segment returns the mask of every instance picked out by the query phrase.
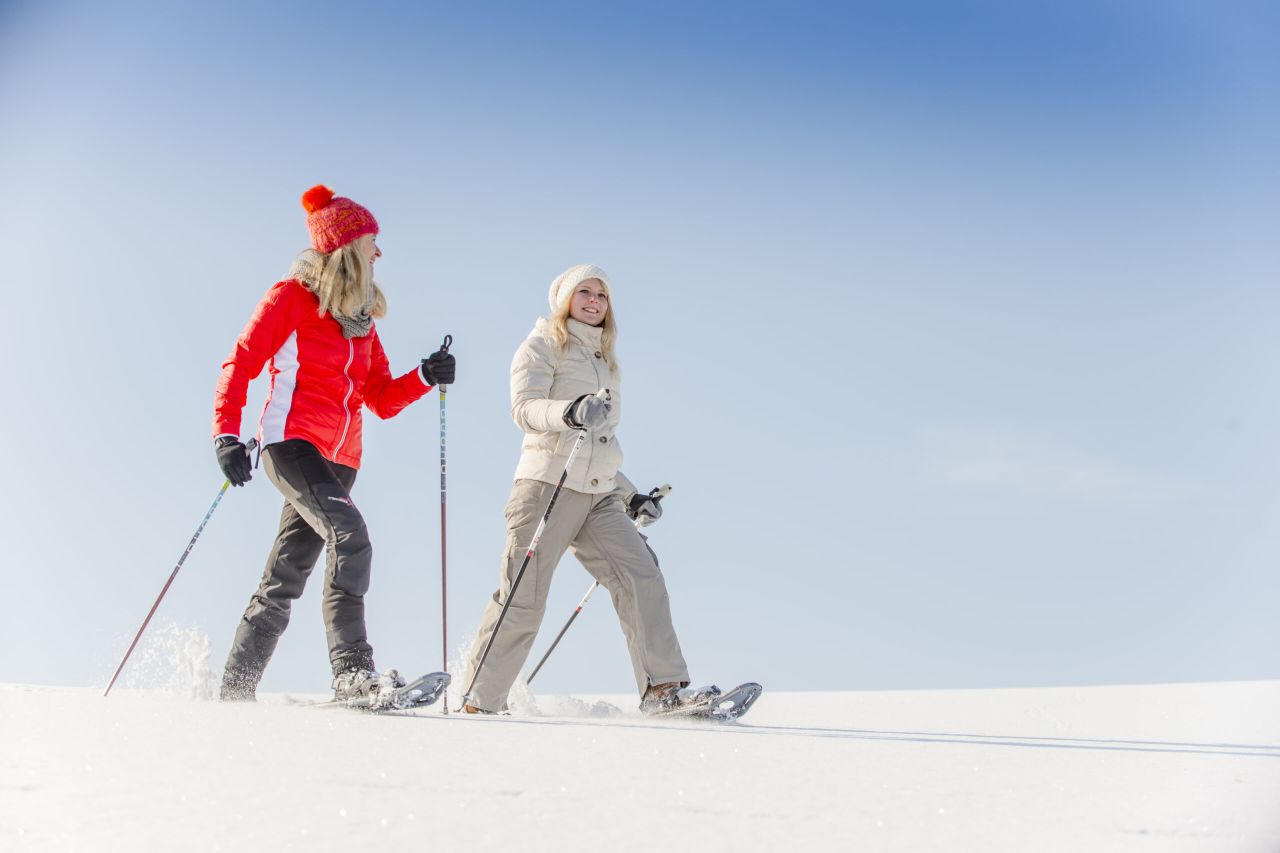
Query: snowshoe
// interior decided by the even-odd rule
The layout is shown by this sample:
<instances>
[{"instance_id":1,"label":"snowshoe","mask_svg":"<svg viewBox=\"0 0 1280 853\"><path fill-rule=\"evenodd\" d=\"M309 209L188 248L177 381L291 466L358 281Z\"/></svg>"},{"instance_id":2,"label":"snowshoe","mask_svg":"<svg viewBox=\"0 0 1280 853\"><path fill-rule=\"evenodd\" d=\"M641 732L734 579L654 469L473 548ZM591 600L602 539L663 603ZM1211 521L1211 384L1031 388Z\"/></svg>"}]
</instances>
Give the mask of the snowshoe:
<instances>
[{"instance_id":1,"label":"snowshoe","mask_svg":"<svg viewBox=\"0 0 1280 853\"><path fill-rule=\"evenodd\" d=\"M683 717L712 720L718 722L730 722L738 719L748 711L762 692L762 686L749 681L726 692L714 686L695 688L683 688L660 691L650 688L641 703L641 710L648 715L656 717Z\"/></svg>"},{"instance_id":2,"label":"snowshoe","mask_svg":"<svg viewBox=\"0 0 1280 853\"><path fill-rule=\"evenodd\" d=\"M366 670L348 670L334 678L335 703L370 711L399 710L429 705L435 702L451 682L449 674L442 672L428 673L407 684L394 669L382 675Z\"/></svg>"}]
</instances>

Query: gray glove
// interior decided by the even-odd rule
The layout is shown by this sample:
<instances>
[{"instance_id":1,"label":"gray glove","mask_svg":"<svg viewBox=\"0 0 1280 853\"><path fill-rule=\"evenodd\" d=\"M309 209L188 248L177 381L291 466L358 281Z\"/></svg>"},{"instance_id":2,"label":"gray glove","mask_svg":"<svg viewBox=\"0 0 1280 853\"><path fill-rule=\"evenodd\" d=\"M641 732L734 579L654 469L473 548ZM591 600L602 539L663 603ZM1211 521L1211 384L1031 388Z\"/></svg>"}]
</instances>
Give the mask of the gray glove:
<instances>
[{"instance_id":1,"label":"gray glove","mask_svg":"<svg viewBox=\"0 0 1280 853\"><path fill-rule=\"evenodd\" d=\"M566 408L563 418L564 422L572 429L586 429L593 432L601 429L606 425L612 407L610 402L595 395L583 395L577 399Z\"/></svg>"},{"instance_id":2,"label":"gray glove","mask_svg":"<svg viewBox=\"0 0 1280 853\"><path fill-rule=\"evenodd\" d=\"M639 526L643 527L651 524L658 520L662 514L660 503L663 496L658 488L654 488L648 495L638 493L632 497L627 506L626 513L632 520L637 521Z\"/></svg>"}]
</instances>

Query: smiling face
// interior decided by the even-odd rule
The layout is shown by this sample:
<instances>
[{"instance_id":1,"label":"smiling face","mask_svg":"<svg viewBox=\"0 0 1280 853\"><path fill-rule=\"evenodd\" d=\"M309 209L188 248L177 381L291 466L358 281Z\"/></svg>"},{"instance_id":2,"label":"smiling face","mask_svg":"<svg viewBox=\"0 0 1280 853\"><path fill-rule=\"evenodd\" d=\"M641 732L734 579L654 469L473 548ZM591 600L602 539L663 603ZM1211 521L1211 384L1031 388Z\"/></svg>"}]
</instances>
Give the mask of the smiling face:
<instances>
[{"instance_id":1,"label":"smiling face","mask_svg":"<svg viewBox=\"0 0 1280 853\"><path fill-rule=\"evenodd\" d=\"M367 259L371 269L376 261L382 254L376 243L376 234L366 234L356 239L357 247L365 258Z\"/></svg>"},{"instance_id":2,"label":"smiling face","mask_svg":"<svg viewBox=\"0 0 1280 853\"><path fill-rule=\"evenodd\" d=\"M598 278L588 278L576 286L570 300L569 315L574 319L591 326L600 326L604 321L609 308L609 299L603 283Z\"/></svg>"}]
</instances>

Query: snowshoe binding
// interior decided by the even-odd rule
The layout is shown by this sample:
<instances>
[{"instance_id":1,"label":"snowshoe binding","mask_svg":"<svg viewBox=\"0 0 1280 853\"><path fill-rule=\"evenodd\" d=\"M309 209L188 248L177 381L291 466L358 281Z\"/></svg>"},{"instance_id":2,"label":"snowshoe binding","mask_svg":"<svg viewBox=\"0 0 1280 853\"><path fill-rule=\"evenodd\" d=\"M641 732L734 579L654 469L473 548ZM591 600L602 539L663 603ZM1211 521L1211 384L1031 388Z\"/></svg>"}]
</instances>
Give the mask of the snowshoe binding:
<instances>
[{"instance_id":1,"label":"snowshoe binding","mask_svg":"<svg viewBox=\"0 0 1280 853\"><path fill-rule=\"evenodd\" d=\"M372 711L400 710L429 705L435 702L451 682L449 674L443 672L429 673L407 683L393 669L382 675L366 669L351 669L337 675L333 682L334 702L355 708Z\"/></svg>"},{"instance_id":2,"label":"snowshoe binding","mask_svg":"<svg viewBox=\"0 0 1280 853\"><path fill-rule=\"evenodd\" d=\"M696 688L681 688L675 684L655 685L650 687L642 698L640 708L644 714L655 717L683 717L712 720L718 722L731 722L743 716L763 691L761 685L749 682L738 686L726 692L713 685Z\"/></svg>"}]
</instances>

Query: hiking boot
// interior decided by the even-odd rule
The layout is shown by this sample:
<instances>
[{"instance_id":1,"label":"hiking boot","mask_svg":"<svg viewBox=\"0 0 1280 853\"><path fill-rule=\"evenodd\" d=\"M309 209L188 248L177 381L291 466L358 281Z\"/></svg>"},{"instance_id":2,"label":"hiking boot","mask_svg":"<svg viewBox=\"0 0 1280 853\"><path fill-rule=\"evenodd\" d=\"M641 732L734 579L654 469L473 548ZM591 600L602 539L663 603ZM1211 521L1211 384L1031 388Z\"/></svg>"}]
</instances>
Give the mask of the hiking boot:
<instances>
[{"instance_id":1,"label":"hiking boot","mask_svg":"<svg viewBox=\"0 0 1280 853\"><path fill-rule=\"evenodd\" d=\"M229 661L224 673L220 686L219 697L221 701L242 702L256 702L256 688L262 675L262 668L256 665L236 666Z\"/></svg>"},{"instance_id":2,"label":"hiking boot","mask_svg":"<svg viewBox=\"0 0 1280 853\"><path fill-rule=\"evenodd\" d=\"M710 686L695 688L684 687L677 681L648 686L641 700L640 709L644 714L660 714L673 712L681 709L708 704L721 692L718 687Z\"/></svg>"},{"instance_id":3,"label":"hiking boot","mask_svg":"<svg viewBox=\"0 0 1280 853\"><path fill-rule=\"evenodd\" d=\"M511 716L510 710L505 710L491 711L469 703L464 701L461 709L463 713L487 716Z\"/></svg>"},{"instance_id":4,"label":"hiking boot","mask_svg":"<svg viewBox=\"0 0 1280 853\"><path fill-rule=\"evenodd\" d=\"M240 685L235 685L225 681L220 685L219 700L225 702L256 702L256 690L251 686L247 687Z\"/></svg>"},{"instance_id":5,"label":"hiking boot","mask_svg":"<svg viewBox=\"0 0 1280 853\"><path fill-rule=\"evenodd\" d=\"M647 714L658 713L675 708L679 703L678 692L681 686L680 682L670 682L649 686L642 697L639 710Z\"/></svg>"},{"instance_id":6,"label":"hiking boot","mask_svg":"<svg viewBox=\"0 0 1280 853\"><path fill-rule=\"evenodd\" d=\"M380 675L371 669L359 668L350 668L336 675L332 683L335 701L355 703L375 708L381 707L380 699L388 700L396 688L403 687L405 683L394 669Z\"/></svg>"},{"instance_id":7,"label":"hiking boot","mask_svg":"<svg viewBox=\"0 0 1280 853\"><path fill-rule=\"evenodd\" d=\"M220 700L225 701L253 702L256 698L256 690L279 639L279 635L267 633L242 618L237 628L224 670L220 688Z\"/></svg>"}]
</instances>

